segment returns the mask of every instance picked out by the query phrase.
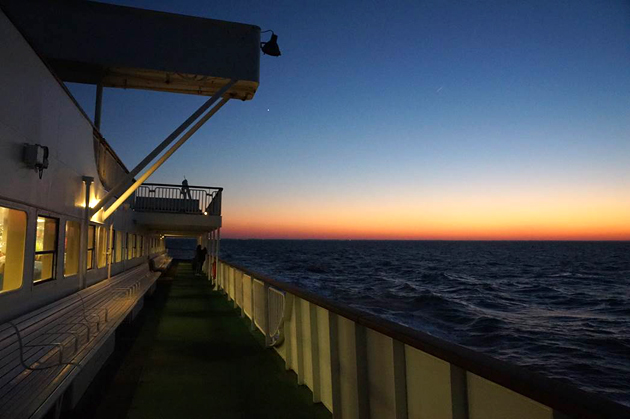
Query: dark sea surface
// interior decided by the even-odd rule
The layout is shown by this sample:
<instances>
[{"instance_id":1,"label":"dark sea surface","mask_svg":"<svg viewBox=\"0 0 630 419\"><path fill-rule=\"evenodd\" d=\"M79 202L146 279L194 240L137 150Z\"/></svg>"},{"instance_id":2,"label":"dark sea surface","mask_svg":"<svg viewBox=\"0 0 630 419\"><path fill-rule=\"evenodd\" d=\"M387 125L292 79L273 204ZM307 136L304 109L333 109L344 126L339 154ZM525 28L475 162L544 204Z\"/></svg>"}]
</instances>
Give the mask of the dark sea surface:
<instances>
[{"instance_id":1,"label":"dark sea surface","mask_svg":"<svg viewBox=\"0 0 630 419\"><path fill-rule=\"evenodd\" d=\"M540 372L549 377L567 380L581 388L630 405L630 242L491 242L403 241L221 240L221 258L278 280L290 282L326 297L367 311L506 361Z\"/></svg>"}]
</instances>

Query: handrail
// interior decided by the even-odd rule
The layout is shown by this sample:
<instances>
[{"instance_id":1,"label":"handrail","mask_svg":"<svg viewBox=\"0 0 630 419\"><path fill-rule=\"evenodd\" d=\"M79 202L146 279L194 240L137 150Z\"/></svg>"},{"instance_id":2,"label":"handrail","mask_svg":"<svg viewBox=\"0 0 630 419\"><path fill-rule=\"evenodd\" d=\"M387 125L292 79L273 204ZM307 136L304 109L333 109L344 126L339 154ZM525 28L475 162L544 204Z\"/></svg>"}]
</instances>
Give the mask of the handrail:
<instances>
[{"instance_id":1,"label":"handrail","mask_svg":"<svg viewBox=\"0 0 630 419\"><path fill-rule=\"evenodd\" d=\"M292 284L273 279L233 263L222 260L220 262L252 277L334 313L450 363L474 374L489 380L565 414L582 418L596 418L609 417L613 418L630 417L630 408L596 394L586 392L574 386L555 379L548 378L540 374L450 342L372 314L304 290Z\"/></svg>"},{"instance_id":2,"label":"handrail","mask_svg":"<svg viewBox=\"0 0 630 419\"><path fill-rule=\"evenodd\" d=\"M221 197L223 188L206 187L198 186L149 183L143 183L134 191L132 208L137 211L163 212L170 213L179 213L211 215L221 215Z\"/></svg>"},{"instance_id":3,"label":"handrail","mask_svg":"<svg viewBox=\"0 0 630 419\"><path fill-rule=\"evenodd\" d=\"M141 185L150 186L160 186L173 187L177 187L181 188L183 186L180 184L171 184L155 183L151 183L145 182ZM224 187L208 186L199 186L189 185L188 184L189 188L206 189L211 189L223 191Z\"/></svg>"}]
</instances>

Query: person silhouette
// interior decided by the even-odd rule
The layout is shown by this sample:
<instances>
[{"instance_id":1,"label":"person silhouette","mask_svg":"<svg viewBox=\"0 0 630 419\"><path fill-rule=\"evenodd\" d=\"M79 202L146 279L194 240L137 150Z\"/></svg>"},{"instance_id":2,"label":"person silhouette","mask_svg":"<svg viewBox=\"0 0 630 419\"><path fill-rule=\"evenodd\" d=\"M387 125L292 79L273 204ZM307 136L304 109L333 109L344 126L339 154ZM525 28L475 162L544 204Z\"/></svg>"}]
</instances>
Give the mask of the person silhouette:
<instances>
[{"instance_id":1,"label":"person silhouette","mask_svg":"<svg viewBox=\"0 0 630 419\"><path fill-rule=\"evenodd\" d=\"M192 200L192 198L190 190L187 179L184 176L184 180L182 182L181 194L184 195L184 199L187 199L185 198Z\"/></svg>"}]
</instances>

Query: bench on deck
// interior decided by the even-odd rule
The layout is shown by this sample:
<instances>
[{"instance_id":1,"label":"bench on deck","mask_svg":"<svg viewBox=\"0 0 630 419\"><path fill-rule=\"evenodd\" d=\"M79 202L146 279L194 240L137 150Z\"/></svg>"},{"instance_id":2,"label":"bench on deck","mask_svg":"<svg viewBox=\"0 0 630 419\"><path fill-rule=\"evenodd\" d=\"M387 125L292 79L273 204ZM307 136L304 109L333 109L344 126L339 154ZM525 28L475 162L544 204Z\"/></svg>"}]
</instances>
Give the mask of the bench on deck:
<instances>
[{"instance_id":1,"label":"bench on deck","mask_svg":"<svg viewBox=\"0 0 630 419\"><path fill-rule=\"evenodd\" d=\"M80 377L87 385L110 353L102 355L100 349L108 344L113 347L113 333L123 320L140 304L145 293L152 288L159 274L149 271L147 263L130 270L33 311L6 323L0 324L0 418L38 418L44 416L52 407L60 411L64 393ZM71 405L75 405L84 390L72 389Z\"/></svg>"},{"instance_id":2,"label":"bench on deck","mask_svg":"<svg viewBox=\"0 0 630 419\"><path fill-rule=\"evenodd\" d=\"M157 257L149 260L150 270L156 272L166 272L170 266L173 259L165 253Z\"/></svg>"}]
</instances>

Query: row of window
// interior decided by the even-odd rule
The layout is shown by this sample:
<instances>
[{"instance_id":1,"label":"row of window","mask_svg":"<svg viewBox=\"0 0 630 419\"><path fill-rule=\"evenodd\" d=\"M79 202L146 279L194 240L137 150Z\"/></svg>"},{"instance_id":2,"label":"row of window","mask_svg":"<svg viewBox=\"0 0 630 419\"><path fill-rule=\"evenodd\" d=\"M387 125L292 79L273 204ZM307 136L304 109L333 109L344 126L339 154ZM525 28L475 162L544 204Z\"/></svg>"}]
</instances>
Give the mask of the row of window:
<instances>
[{"instance_id":1,"label":"row of window","mask_svg":"<svg viewBox=\"0 0 630 419\"><path fill-rule=\"evenodd\" d=\"M59 253L63 251L63 267L64 277L75 275L79 272L79 262L81 231L81 223L76 221L65 221L65 239L63 249L59 250L59 219L46 216L37 216L33 280L36 283L55 279ZM0 292L19 288L22 284L25 249L27 217L25 212L0 206ZM161 239L113 230L112 247L112 262L119 262L156 252L164 249L164 243ZM107 262L108 227L88 225L87 257L86 264L88 270L105 267Z\"/></svg>"}]
</instances>

